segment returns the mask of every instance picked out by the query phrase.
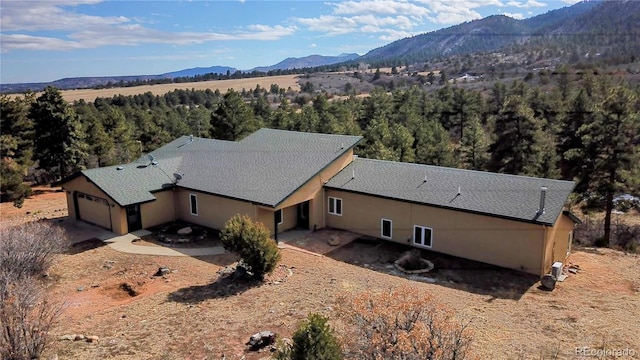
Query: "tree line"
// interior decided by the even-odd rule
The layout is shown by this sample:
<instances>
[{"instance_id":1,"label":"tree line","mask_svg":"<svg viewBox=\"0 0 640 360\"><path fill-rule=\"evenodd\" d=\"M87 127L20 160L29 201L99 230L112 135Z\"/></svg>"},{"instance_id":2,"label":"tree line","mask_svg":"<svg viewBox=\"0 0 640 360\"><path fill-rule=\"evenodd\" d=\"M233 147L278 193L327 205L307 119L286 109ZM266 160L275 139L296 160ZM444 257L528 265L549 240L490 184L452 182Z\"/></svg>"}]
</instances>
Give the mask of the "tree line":
<instances>
[{"instance_id":1,"label":"tree line","mask_svg":"<svg viewBox=\"0 0 640 360\"><path fill-rule=\"evenodd\" d=\"M141 94L67 103L56 88L49 87L39 96L29 92L13 99L1 95L1 147L2 193L5 200L13 200L19 206L31 189L22 181L52 182L82 169L130 162L179 136L187 135L237 141L262 127L308 132L361 135L364 139L355 151L363 157L576 181L576 196L606 210L605 235L608 242L613 198L618 193L628 191L637 193L640 186L640 149L640 89L609 75L575 74L565 71L555 78L553 83L535 87L518 80L508 83L496 82L481 89L473 90L447 83L435 90L418 86L390 91L378 87L365 97L350 96L338 99L317 90L304 97L286 92L274 84L269 89L258 87L243 91L176 90L163 95Z\"/></svg>"}]
</instances>

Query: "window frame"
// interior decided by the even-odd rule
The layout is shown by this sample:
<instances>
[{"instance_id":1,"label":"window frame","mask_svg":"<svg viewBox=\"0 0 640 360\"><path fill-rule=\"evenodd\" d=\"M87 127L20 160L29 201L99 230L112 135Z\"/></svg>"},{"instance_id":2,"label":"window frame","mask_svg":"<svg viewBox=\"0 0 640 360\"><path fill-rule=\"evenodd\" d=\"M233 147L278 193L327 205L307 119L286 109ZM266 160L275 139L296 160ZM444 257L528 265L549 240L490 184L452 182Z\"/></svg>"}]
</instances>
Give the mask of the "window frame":
<instances>
[{"instance_id":1,"label":"window frame","mask_svg":"<svg viewBox=\"0 0 640 360\"><path fill-rule=\"evenodd\" d=\"M191 215L196 216L198 216L198 202L197 195L193 193L190 193L189 196L189 206ZM194 204L195 206L195 213L194 210Z\"/></svg>"},{"instance_id":2,"label":"window frame","mask_svg":"<svg viewBox=\"0 0 640 360\"><path fill-rule=\"evenodd\" d=\"M433 247L433 229L429 227L420 225L414 225L412 237L412 245L424 248L429 248L429 249ZM419 227L421 230L421 243L416 243L416 231ZM429 230L430 237L429 238L429 245L425 245L425 230Z\"/></svg>"},{"instance_id":3,"label":"window frame","mask_svg":"<svg viewBox=\"0 0 640 360\"><path fill-rule=\"evenodd\" d=\"M393 221L390 219L385 218L381 218L381 223L380 234L381 238L388 239L392 239L393 235ZM384 224L386 222L390 223L389 224L389 236L385 235L384 230L385 229Z\"/></svg>"},{"instance_id":4,"label":"window frame","mask_svg":"<svg viewBox=\"0 0 640 360\"><path fill-rule=\"evenodd\" d=\"M275 223L277 224L275 225L279 225L283 224L284 220L284 214L282 210L283 209L279 209L274 212L275 221L276 219L277 221L277 215L279 212L280 216L280 221Z\"/></svg>"},{"instance_id":5,"label":"window frame","mask_svg":"<svg viewBox=\"0 0 640 360\"><path fill-rule=\"evenodd\" d=\"M333 197L329 196L328 199L328 213L332 215L341 216L342 216L343 212L343 205L342 198ZM339 212L336 210L338 210L338 206L337 205L339 201ZM331 208L333 207L333 213L331 209Z\"/></svg>"}]
</instances>

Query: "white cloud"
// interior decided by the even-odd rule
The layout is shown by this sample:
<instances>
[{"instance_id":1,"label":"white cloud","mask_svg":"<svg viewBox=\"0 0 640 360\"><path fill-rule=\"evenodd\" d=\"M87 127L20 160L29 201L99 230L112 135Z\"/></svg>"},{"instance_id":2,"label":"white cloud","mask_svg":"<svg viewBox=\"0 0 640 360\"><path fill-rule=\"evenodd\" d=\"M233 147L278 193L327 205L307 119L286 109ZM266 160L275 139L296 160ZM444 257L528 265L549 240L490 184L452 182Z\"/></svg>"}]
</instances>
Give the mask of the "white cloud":
<instances>
[{"instance_id":1,"label":"white cloud","mask_svg":"<svg viewBox=\"0 0 640 360\"><path fill-rule=\"evenodd\" d=\"M0 45L0 51L6 53L15 50L69 50L114 45L126 46L149 43L179 45L196 44L214 41L241 40L275 40L294 34L298 28L294 26L269 25L255 24L228 33L208 32L172 32L156 30L141 25L142 21L121 16L111 17L91 16L70 11L66 8L82 4L94 4L100 0L76 0L72 1L39 2L33 1L3 1L1 5L2 41ZM45 30L54 31L63 35L43 35Z\"/></svg>"},{"instance_id":2,"label":"white cloud","mask_svg":"<svg viewBox=\"0 0 640 360\"><path fill-rule=\"evenodd\" d=\"M544 3L534 0L529 0L524 2L516 1L508 1L506 5L508 6L520 8L525 8L542 7L546 7L547 5L548 4Z\"/></svg>"},{"instance_id":3,"label":"white cloud","mask_svg":"<svg viewBox=\"0 0 640 360\"><path fill-rule=\"evenodd\" d=\"M368 14L367 13L391 15L398 14L411 14L417 16L422 16L426 15L430 12L427 8L405 1L383 0L366 0L364 1L349 1L338 3L333 3L334 7L334 14L339 15Z\"/></svg>"},{"instance_id":4,"label":"white cloud","mask_svg":"<svg viewBox=\"0 0 640 360\"><path fill-rule=\"evenodd\" d=\"M99 0L87 0L85 1L52 1L48 2L34 1L3 1L1 4L1 11L0 20L3 32L10 31L66 30L71 30L86 27L96 27L121 24L130 22L131 20L123 16L109 17L103 17L80 14L73 12L66 11L63 7L71 7L83 4L92 4L100 2Z\"/></svg>"},{"instance_id":5,"label":"white cloud","mask_svg":"<svg viewBox=\"0 0 640 360\"><path fill-rule=\"evenodd\" d=\"M516 19L520 20L524 19L524 17L522 13L514 13L504 12L503 15L510 17L514 19Z\"/></svg>"}]
</instances>

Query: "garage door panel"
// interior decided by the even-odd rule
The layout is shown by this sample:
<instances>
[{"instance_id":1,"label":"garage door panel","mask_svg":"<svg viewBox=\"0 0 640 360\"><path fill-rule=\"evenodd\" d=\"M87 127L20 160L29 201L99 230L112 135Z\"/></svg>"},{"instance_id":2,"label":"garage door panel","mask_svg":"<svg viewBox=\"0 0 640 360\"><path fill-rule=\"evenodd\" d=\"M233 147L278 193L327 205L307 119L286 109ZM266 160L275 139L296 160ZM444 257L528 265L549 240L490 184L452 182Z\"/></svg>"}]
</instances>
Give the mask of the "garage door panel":
<instances>
[{"instance_id":1,"label":"garage door panel","mask_svg":"<svg viewBox=\"0 0 640 360\"><path fill-rule=\"evenodd\" d=\"M110 209L107 200L86 194L79 193L77 196L78 212L80 219L87 222L103 227L107 229L111 229Z\"/></svg>"}]
</instances>

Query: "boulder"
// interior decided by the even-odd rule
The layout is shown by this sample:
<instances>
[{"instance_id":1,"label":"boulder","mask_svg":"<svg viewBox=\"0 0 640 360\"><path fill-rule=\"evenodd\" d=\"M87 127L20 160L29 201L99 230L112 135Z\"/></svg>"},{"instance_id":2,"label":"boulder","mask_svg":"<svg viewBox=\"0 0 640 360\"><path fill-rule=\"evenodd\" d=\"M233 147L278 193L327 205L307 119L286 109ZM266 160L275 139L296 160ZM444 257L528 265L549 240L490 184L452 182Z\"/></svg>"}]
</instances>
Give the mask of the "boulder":
<instances>
[{"instance_id":1,"label":"boulder","mask_svg":"<svg viewBox=\"0 0 640 360\"><path fill-rule=\"evenodd\" d=\"M164 276L170 273L170 271L169 267L160 267L156 273L155 272L154 276Z\"/></svg>"},{"instance_id":2,"label":"boulder","mask_svg":"<svg viewBox=\"0 0 640 360\"><path fill-rule=\"evenodd\" d=\"M248 350L253 351L258 351L262 349L275 343L276 335L273 331L260 331L250 337L249 341L246 343Z\"/></svg>"},{"instance_id":3,"label":"boulder","mask_svg":"<svg viewBox=\"0 0 640 360\"><path fill-rule=\"evenodd\" d=\"M556 279L553 275L549 274L545 275L541 278L541 283L544 288L551 291L555 288L556 283Z\"/></svg>"},{"instance_id":4,"label":"boulder","mask_svg":"<svg viewBox=\"0 0 640 360\"><path fill-rule=\"evenodd\" d=\"M190 227L186 227L179 229L177 232L177 234L182 235L187 235L192 233L193 231L194 230Z\"/></svg>"},{"instance_id":5,"label":"boulder","mask_svg":"<svg viewBox=\"0 0 640 360\"><path fill-rule=\"evenodd\" d=\"M91 336L86 336L86 341L91 343L95 343L99 341L99 337L94 335L89 335Z\"/></svg>"}]
</instances>

